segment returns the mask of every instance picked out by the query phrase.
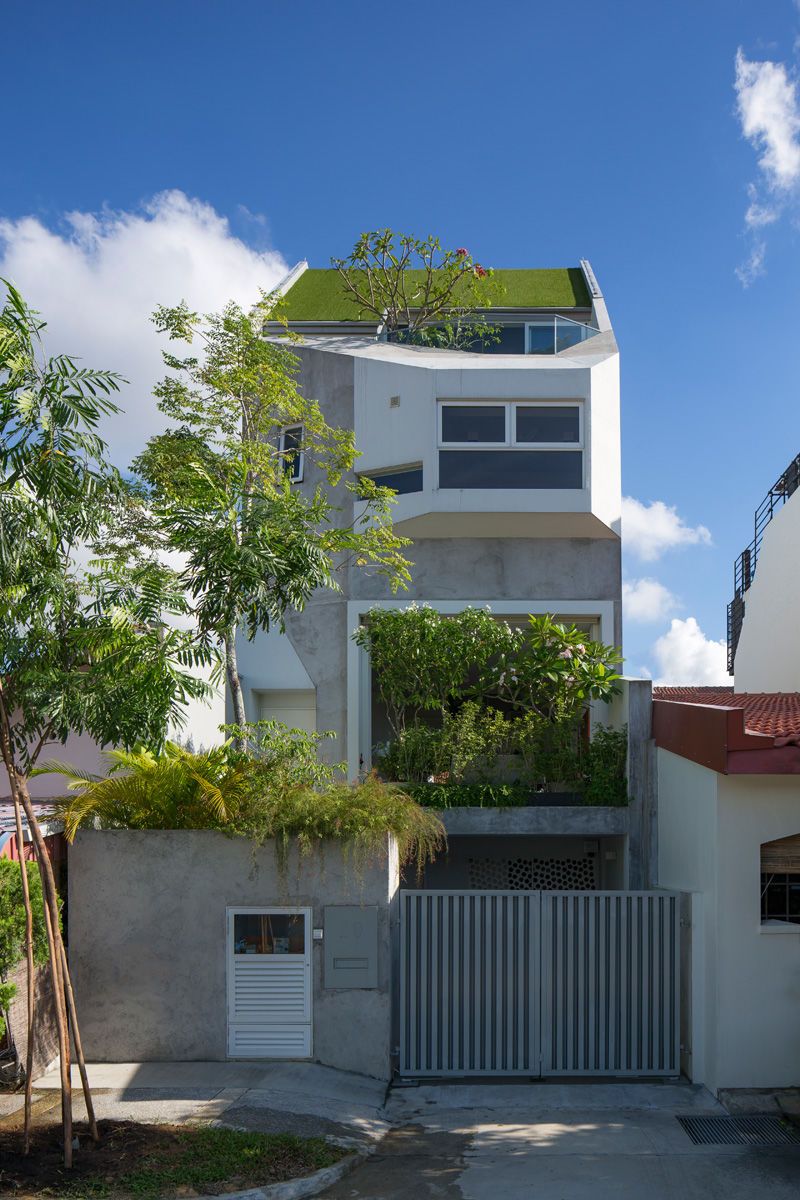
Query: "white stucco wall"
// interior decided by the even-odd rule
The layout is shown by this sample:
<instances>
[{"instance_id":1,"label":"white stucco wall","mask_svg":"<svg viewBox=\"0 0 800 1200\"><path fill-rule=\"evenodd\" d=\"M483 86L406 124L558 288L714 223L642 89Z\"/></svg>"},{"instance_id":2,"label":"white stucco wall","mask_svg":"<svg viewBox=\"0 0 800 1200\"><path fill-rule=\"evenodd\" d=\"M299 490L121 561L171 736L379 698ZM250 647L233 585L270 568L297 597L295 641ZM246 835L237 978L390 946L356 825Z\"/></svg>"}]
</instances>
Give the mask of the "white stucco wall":
<instances>
[{"instance_id":1,"label":"white stucco wall","mask_svg":"<svg viewBox=\"0 0 800 1200\"><path fill-rule=\"evenodd\" d=\"M698 899L692 905L691 952L691 983L682 990L682 1002L691 1005L689 1058L691 1078L713 1088L717 1073L715 1028L717 971L716 952L717 805L717 773L659 748L657 752L658 797L658 885L662 888L689 893Z\"/></svg>"},{"instance_id":2,"label":"white stucco wall","mask_svg":"<svg viewBox=\"0 0 800 1200\"><path fill-rule=\"evenodd\" d=\"M800 1078L800 926L762 926L760 922L760 847L763 842L800 833L800 780L790 776L724 776L660 749L658 753L658 886L693 893L692 964L692 1079L714 1089L795 1086Z\"/></svg>"},{"instance_id":3,"label":"white stucco wall","mask_svg":"<svg viewBox=\"0 0 800 1200\"><path fill-rule=\"evenodd\" d=\"M354 353L354 421L357 446L361 453L357 469L366 471L421 462L423 466L424 492L399 497L392 517L399 524L427 513L559 514L592 513L614 533L619 534L621 501L619 358L617 353L548 360L534 356L457 355L430 351L413 353L398 347L374 345L367 352ZM583 403L585 488L564 490L530 489L438 489L437 399L503 399L577 400ZM396 408L389 405L392 396L400 398ZM490 536L498 535L496 523Z\"/></svg>"},{"instance_id":4,"label":"white stucco wall","mask_svg":"<svg viewBox=\"0 0 800 1200\"><path fill-rule=\"evenodd\" d=\"M718 1011L717 1042L719 1087L780 1087L800 1085L800 926L761 926L760 921L760 847L763 842L800 833L800 779L790 776L724 776L719 778L719 865L717 894L718 928Z\"/></svg>"},{"instance_id":5,"label":"white stucco wall","mask_svg":"<svg viewBox=\"0 0 800 1200\"><path fill-rule=\"evenodd\" d=\"M800 593L800 492L796 492L773 518L765 531L753 582L745 594L745 614L735 658L735 690L747 692L800 691L800 625L797 619L797 598Z\"/></svg>"}]
</instances>

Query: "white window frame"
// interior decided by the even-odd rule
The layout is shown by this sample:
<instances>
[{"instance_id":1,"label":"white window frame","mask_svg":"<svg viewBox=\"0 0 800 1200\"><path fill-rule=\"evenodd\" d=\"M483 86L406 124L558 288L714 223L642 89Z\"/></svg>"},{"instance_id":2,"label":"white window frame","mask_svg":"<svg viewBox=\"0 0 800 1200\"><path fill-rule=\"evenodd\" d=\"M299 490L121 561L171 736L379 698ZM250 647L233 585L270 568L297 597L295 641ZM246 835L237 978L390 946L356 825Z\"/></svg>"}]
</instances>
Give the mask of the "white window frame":
<instances>
[{"instance_id":1,"label":"white window frame","mask_svg":"<svg viewBox=\"0 0 800 1200\"><path fill-rule=\"evenodd\" d=\"M439 399L437 419L437 446L439 450L455 449L478 450L533 450L571 451L584 450L584 402L580 399L527 399L502 401L482 400L459 400ZM518 407L530 408L543 407L577 408L579 417L579 437L577 442L517 442L513 409ZM469 407L474 405L481 407L496 407L505 409L505 441L469 441L465 442L443 441L443 407Z\"/></svg>"},{"instance_id":2,"label":"white window frame","mask_svg":"<svg viewBox=\"0 0 800 1200\"><path fill-rule=\"evenodd\" d=\"M302 422L298 422L283 426L280 432L279 452L285 465L284 457L287 452L285 441L286 435L291 431L300 430L300 441L301 449L292 462L293 471L289 478L291 483L298 483L303 481L304 469L304 451L302 448L304 427Z\"/></svg>"}]
</instances>

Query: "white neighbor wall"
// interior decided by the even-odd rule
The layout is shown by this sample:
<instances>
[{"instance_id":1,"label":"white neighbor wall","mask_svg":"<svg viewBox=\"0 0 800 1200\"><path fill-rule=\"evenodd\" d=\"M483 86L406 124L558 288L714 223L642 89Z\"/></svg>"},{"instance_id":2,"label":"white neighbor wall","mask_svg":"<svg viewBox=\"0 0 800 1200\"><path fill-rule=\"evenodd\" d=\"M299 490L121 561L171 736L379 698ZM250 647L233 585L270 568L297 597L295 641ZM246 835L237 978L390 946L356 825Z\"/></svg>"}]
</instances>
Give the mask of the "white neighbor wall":
<instances>
[{"instance_id":1,"label":"white neighbor wall","mask_svg":"<svg viewBox=\"0 0 800 1200\"><path fill-rule=\"evenodd\" d=\"M752 585L744 594L745 614L735 658L735 691L740 692L800 691L800 625L797 619L797 599L800 594L800 490L785 503L766 528Z\"/></svg>"},{"instance_id":2,"label":"white neighbor wall","mask_svg":"<svg viewBox=\"0 0 800 1200\"><path fill-rule=\"evenodd\" d=\"M658 753L658 886L692 893L692 973L691 1078L715 1091L721 1088L782 1087L800 1084L800 926L760 925L760 844L800 832L800 779L793 776L725 776L659 748Z\"/></svg>"}]
</instances>

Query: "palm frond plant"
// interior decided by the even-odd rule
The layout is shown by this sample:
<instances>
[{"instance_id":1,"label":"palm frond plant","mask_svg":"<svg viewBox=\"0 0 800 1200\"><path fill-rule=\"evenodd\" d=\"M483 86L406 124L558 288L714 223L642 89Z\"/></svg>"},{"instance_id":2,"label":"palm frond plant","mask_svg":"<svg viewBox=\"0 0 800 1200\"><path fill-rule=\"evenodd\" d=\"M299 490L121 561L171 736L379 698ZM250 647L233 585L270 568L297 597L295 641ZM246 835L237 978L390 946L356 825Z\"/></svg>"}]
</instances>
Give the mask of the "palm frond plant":
<instances>
[{"instance_id":1,"label":"palm frond plant","mask_svg":"<svg viewBox=\"0 0 800 1200\"><path fill-rule=\"evenodd\" d=\"M248 784L251 768L247 758L231 754L229 744L206 751L194 752L168 741L160 753L141 747L131 751L117 749L104 753L111 767L105 776L93 775L61 762L53 761L43 764L42 771L59 774L67 780L68 794L55 804L55 813L63 821L66 835L71 842L80 827L111 829L224 829L234 818L249 791Z\"/></svg>"},{"instance_id":2,"label":"palm frond plant","mask_svg":"<svg viewBox=\"0 0 800 1200\"><path fill-rule=\"evenodd\" d=\"M68 794L53 806L70 842L81 828L120 829L206 829L246 838L257 845L273 840L279 864L284 868L293 844L303 858L333 839L358 866L384 858L390 837L395 840L401 863L415 863L418 874L445 844L444 828L435 813L422 807L398 786L383 783L374 775L355 785L334 778L335 769L320 764L312 755L313 743L323 735L307 735L272 722L230 730L238 735L223 746L196 753L170 742L158 753L145 749L107 751L110 770L106 776L95 776L54 760L41 768L65 777ZM245 741L257 749L251 753L239 751L235 744Z\"/></svg>"}]
</instances>

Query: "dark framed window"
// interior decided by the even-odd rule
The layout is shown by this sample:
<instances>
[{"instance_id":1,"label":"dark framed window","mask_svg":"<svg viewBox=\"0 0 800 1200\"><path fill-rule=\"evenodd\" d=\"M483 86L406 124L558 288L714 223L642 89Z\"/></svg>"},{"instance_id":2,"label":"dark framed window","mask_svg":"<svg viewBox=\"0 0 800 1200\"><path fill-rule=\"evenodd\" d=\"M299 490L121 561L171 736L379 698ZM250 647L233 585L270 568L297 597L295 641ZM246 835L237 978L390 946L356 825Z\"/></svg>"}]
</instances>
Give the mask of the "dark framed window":
<instances>
[{"instance_id":1,"label":"dark framed window","mask_svg":"<svg viewBox=\"0 0 800 1200\"><path fill-rule=\"evenodd\" d=\"M283 457L283 465L284 473L294 482L302 481L303 477L304 457L302 446L303 438L303 425L288 426L282 431L280 439L280 452Z\"/></svg>"},{"instance_id":2,"label":"dark framed window","mask_svg":"<svg viewBox=\"0 0 800 1200\"><path fill-rule=\"evenodd\" d=\"M761 874L761 921L766 922L776 920L800 925L800 873L766 872Z\"/></svg>"},{"instance_id":3,"label":"dark framed window","mask_svg":"<svg viewBox=\"0 0 800 1200\"><path fill-rule=\"evenodd\" d=\"M548 451L486 450L440 450L439 455L439 488L524 489L574 489L583 487L582 451L569 453Z\"/></svg>"},{"instance_id":4,"label":"dark framed window","mask_svg":"<svg viewBox=\"0 0 800 1200\"><path fill-rule=\"evenodd\" d=\"M391 488L400 495L419 492L423 490L423 470L422 465L375 472L364 472L362 476L369 479L379 486Z\"/></svg>"},{"instance_id":5,"label":"dark framed window","mask_svg":"<svg viewBox=\"0 0 800 1200\"><path fill-rule=\"evenodd\" d=\"M507 439L506 405L501 404L486 405L469 403L465 404L450 403L442 405L441 422L441 439L443 443L468 444L505 443Z\"/></svg>"},{"instance_id":6,"label":"dark framed window","mask_svg":"<svg viewBox=\"0 0 800 1200\"><path fill-rule=\"evenodd\" d=\"M580 490L583 486L582 407L581 401L442 401L439 405L439 488Z\"/></svg>"}]
</instances>

